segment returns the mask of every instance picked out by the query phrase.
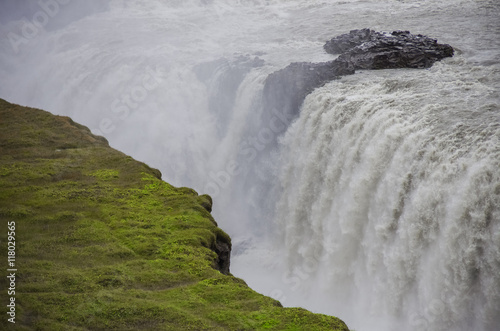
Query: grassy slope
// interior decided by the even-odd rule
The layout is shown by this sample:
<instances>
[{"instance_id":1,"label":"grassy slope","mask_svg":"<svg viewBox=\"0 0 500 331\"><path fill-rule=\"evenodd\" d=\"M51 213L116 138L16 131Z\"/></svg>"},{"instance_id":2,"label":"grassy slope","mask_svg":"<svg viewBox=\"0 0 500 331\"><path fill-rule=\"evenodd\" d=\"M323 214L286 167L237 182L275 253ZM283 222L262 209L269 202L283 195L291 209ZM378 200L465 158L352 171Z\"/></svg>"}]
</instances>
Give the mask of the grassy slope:
<instances>
[{"instance_id":1,"label":"grassy slope","mask_svg":"<svg viewBox=\"0 0 500 331\"><path fill-rule=\"evenodd\" d=\"M6 274L7 254L6 248L7 222L16 221L16 304L16 330L220 330L256 330L265 329L288 330L347 330L345 324L337 318L308 312L298 308L282 308L279 302L254 292L240 279L222 273L215 269L217 255L214 251L216 241L230 243L230 239L216 224L209 212L211 203L209 197L200 195L188 188L176 188L160 180L160 172L109 147L105 139L91 135L89 130L66 117L55 116L43 111L14 105L0 99L0 238L4 259L2 273ZM7 281L3 275L0 282L3 311L0 326L6 325Z\"/></svg>"}]
</instances>

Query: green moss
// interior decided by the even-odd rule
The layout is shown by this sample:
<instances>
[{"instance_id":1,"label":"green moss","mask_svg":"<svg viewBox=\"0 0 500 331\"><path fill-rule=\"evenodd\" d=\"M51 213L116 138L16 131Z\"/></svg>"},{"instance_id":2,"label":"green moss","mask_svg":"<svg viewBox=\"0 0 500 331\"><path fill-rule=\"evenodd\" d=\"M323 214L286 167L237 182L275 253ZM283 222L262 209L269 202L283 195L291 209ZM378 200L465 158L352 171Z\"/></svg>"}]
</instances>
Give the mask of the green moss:
<instances>
[{"instance_id":1,"label":"green moss","mask_svg":"<svg viewBox=\"0 0 500 331\"><path fill-rule=\"evenodd\" d=\"M46 112L10 104L0 98L0 219L2 255L7 256L7 222L16 221L16 329L21 330L321 330L347 330L345 323L334 317L314 314L302 309L282 308L279 302L254 292L240 279L222 273L215 269L217 255L214 250L216 242L231 243L229 236L217 226L211 215L212 199L206 195L199 196L193 189L175 187L161 180L161 173L109 147L104 138L93 136L89 130L66 117L54 116ZM8 289L6 277L0 277L0 288ZM1 301L8 301L6 290L1 290ZM3 316L7 312L4 303Z\"/></svg>"},{"instance_id":2,"label":"green moss","mask_svg":"<svg viewBox=\"0 0 500 331\"><path fill-rule=\"evenodd\" d=\"M90 176L92 176L102 180L111 180L117 178L118 178L119 172L118 170L112 169L100 169L90 173Z\"/></svg>"}]
</instances>

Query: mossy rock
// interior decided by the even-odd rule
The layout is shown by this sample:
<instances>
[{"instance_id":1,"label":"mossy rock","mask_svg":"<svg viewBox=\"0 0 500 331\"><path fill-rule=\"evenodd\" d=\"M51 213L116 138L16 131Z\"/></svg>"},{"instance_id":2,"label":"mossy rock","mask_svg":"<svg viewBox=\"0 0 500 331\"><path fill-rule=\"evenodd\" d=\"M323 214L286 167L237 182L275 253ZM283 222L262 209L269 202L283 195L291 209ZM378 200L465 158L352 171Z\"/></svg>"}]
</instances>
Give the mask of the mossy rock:
<instances>
[{"instance_id":1,"label":"mossy rock","mask_svg":"<svg viewBox=\"0 0 500 331\"><path fill-rule=\"evenodd\" d=\"M334 317L312 313L298 308L284 308L275 300L255 292L242 281L221 269L224 264L221 255L231 247L230 237L218 227L210 214L213 199L205 195L200 196L192 189L175 187L161 180L160 172L110 147L104 138L92 135L90 130L67 117L55 116L45 111L14 105L0 99L0 219L2 256L7 256L7 224L15 221L16 254L15 259L16 277L15 300L16 305L15 330L312 330L347 330L346 324ZM4 275L0 279L3 325L15 326L7 322L8 282Z\"/></svg>"}]
</instances>

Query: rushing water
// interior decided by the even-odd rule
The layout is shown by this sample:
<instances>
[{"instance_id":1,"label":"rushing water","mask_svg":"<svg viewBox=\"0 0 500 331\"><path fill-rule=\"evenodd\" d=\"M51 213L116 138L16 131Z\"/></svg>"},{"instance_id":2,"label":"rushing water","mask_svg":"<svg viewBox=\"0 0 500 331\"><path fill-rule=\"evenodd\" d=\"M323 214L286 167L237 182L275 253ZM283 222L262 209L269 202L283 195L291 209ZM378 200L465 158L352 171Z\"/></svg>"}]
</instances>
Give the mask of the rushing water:
<instances>
[{"instance_id":1,"label":"rushing water","mask_svg":"<svg viewBox=\"0 0 500 331\"><path fill-rule=\"evenodd\" d=\"M496 0L362 1L279 0L103 1L4 1L0 6L0 98L70 116L108 138L112 146L161 169L164 179L177 186L190 186L215 198L214 214L219 224L233 236L232 272L263 293L275 297L283 303L341 317L355 330L498 330L500 320L500 5ZM322 51L323 42L336 35L364 27L382 31L401 29L430 36L455 47L456 55L425 70L362 71L319 88L307 97L297 118L278 113L265 114L260 101L266 76L294 61L324 61L334 58Z\"/></svg>"}]
</instances>

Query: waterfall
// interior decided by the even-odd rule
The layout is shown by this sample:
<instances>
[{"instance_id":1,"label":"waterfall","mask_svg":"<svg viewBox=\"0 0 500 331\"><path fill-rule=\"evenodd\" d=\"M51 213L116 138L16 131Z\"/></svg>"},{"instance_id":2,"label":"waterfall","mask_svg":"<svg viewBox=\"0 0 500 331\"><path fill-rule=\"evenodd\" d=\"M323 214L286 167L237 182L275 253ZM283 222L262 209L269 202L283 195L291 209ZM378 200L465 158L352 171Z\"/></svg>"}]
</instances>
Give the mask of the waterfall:
<instances>
[{"instance_id":1,"label":"waterfall","mask_svg":"<svg viewBox=\"0 0 500 331\"><path fill-rule=\"evenodd\" d=\"M70 117L107 138L112 146L162 171L164 180L176 186L188 186L214 197L213 216L233 240L231 272L256 290L279 300L286 306L296 306L341 317L354 330L463 330L494 331L500 323L500 65L500 8L498 0L430 0L426 1L362 0L203 0L93 1L32 0L26 1L0 1L0 98ZM266 77L294 62L327 62L335 58L323 51L323 43L338 34L365 27L388 32L400 29L428 35L455 47L456 55L425 70L390 70L357 72L312 91L294 116L262 105Z\"/></svg>"},{"instance_id":2,"label":"waterfall","mask_svg":"<svg viewBox=\"0 0 500 331\"><path fill-rule=\"evenodd\" d=\"M282 194L277 206L276 222L281 229L290 275L308 272L307 285L321 278L321 288L337 303L333 311L358 310L368 322L372 316L386 316L385 320L394 319L384 330L493 330L500 325L500 221L500 115L491 100L472 100L475 96L466 90L474 85L475 91L487 88L475 79L461 80L460 72L469 69L449 67L460 66L457 60L447 65L440 64L428 71L415 71L367 73L354 78L347 77L316 90L304 102L299 119L290 127L282 141L281 161L278 173ZM476 78L487 73L483 70Z\"/></svg>"}]
</instances>

